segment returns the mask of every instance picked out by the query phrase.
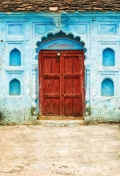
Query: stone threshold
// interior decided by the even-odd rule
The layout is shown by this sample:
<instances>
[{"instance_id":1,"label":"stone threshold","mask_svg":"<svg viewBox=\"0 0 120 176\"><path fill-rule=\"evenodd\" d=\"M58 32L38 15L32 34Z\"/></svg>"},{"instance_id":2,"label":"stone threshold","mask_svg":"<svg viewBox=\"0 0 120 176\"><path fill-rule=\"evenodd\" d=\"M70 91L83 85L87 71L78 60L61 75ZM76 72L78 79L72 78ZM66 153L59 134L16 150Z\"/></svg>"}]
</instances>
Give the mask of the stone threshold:
<instances>
[{"instance_id":1,"label":"stone threshold","mask_svg":"<svg viewBox=\"0 0 120 176\"><path fill-rule=\"evenodd\" d=\"M61 121L65 120L69 121L68 120L70 121L73 120L71 121L76 120L84 120L84 117L82 116L38 116L37 120L57 120L55 121L59 120L63 120Z\"/></svg>"},{"instance_id":2,"label":"stone threshold","mask_svg":"<svg viewBox=\"0 0 120 176\"><path fill-rule=\"evenodd\" d=\"M69 126L67 127L72 126L79 126L84 124L84 120L37 120L36 123L44 126L57 127L64 127L67 126L65 127Z\"/></svg>"}]
</instances>

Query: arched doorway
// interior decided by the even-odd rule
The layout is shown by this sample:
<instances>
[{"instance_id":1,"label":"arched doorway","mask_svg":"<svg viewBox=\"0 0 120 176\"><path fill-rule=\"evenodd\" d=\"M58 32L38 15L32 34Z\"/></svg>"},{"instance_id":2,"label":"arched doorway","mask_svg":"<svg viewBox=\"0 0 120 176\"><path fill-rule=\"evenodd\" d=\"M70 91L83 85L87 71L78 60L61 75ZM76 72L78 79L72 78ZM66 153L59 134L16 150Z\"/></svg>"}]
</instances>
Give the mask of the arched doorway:
<instances>
[{"instance_id":1,"label":"arched doorway","mask_svg":"<svg viewBox=\"0 0 120 176\"><path fill-rule=\"evenodd\" d=\"M42 42L37 44L39 47L37 48L39 52L39 103L40 115L47 116L82 116L84 115L85 94L84 85L84 51L85 53L84 43L80 42L80 39L75 39L60 32L60 33L54 36L49 37Z\"/></svg>"}]
</instances>

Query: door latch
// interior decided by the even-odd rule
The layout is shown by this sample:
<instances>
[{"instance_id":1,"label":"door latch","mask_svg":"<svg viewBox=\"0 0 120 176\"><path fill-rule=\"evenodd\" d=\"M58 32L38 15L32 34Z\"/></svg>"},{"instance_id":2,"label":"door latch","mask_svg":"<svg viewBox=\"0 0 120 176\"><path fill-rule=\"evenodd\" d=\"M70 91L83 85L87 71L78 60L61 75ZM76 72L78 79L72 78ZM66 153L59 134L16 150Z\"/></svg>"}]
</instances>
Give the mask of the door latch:
<instances>
[{"instance_id":1,"label":"door latch","mask_svg":"<svg viewBox=\"0 0 120 176\"><path fill-rule=\"evenodd\" d=\"M60 56L60 53L58 51L57 56Z\"/></svg>"}]
</instances>

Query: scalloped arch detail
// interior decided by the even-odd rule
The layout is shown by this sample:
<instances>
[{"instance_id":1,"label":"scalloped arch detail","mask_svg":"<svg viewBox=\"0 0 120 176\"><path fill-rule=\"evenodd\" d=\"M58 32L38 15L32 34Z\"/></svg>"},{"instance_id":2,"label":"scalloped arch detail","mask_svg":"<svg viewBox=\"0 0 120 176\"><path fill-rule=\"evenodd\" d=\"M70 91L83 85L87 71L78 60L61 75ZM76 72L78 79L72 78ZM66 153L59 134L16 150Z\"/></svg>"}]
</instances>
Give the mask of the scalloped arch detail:
<instances>
[{"instance_id":1,"label":"scalloped arch detail","mask_svg":"<svg viewBox=\"0 0 120 176\"><path fill-rule=\"evenodd\" d=\"M36 43L37 49L36 47L36 52L37 54L40 50L45 49L51 50L53 46L53 48L58 50L61 49L59 50L69 49L65 47L69 47L71 51L72 50L79 49L84 50L85 53L88 50L85 47L85 42L83 42L79 36L74 37L74 35L72 33L66 34L64 32L60 31L59 32L55 34L51 33L50 32L47 36L43 36L41 40L42 41L37 41ZM62 43L63 42L65 43Z\"/></svg>"}]
</instances>

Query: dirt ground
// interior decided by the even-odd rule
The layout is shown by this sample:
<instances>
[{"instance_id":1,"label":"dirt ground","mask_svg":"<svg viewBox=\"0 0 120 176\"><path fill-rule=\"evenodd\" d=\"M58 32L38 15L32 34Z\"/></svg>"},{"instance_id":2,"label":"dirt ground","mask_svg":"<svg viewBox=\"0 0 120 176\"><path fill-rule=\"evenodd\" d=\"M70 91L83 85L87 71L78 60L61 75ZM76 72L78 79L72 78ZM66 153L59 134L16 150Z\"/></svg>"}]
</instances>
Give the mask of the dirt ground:
<instances>
[{"instance_id":1,"label":"dirt ground","mask_svg":"<svg viewBox=\"0 0 120 176\"><path fill-rule=\"evenodd\" d=\"M114 125L99 125L68 127L55 127L33 126L0 126L0 176L120 176L120 128L118 123Z\"/></svg>"}]
</instances>

